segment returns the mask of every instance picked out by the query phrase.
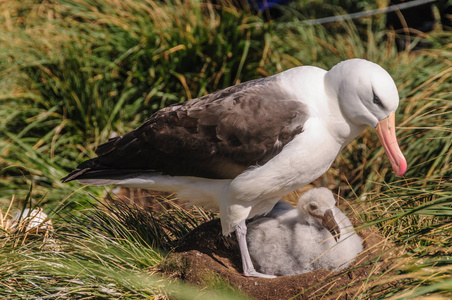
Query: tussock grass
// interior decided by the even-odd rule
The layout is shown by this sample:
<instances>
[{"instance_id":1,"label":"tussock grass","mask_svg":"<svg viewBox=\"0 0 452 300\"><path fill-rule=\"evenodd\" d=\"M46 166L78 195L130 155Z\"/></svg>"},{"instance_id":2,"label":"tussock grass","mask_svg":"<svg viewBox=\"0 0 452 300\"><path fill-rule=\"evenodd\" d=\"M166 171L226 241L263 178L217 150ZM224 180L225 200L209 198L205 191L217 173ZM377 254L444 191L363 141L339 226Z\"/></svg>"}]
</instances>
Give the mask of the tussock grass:
<instances>
[{"instance_id":1,"label":"tussock grass","mask_svg":"<svg viewBox=\"0 0 452 300\"><path fill-rule=\"evenodd\" d=\"M23 230L11 230L12 226L5 226L1 245L0 258L3 263L0 267L0 296L21 299L41 297L52 298L105 298L109 299L126 298L134 299L154 297L158 299L174 298L179 299L245 299L241 296L226 289L225 282L217 282L215 289L205 289L201 290L156 274L157 269L165 254L164 250L176 239L182 228L188 224L175 219L175 215L196 222L188 210L169 211L154 218L152 212L138 211L136 207L123 204L94 204L82 210L81 214L55 217L55 226L31 233L24 230L24 226L19 226ZM5 224L11 224L11 217L6 210L2 215ZM162 231L160 225L174 222L175 226ZM155 235L150 229L160 230L159 235ZM21 225L27 215L16 221ZM173 220L162 220L171 215ZM126 215L129 222L123 222Z\"/></svg>"},{"instance_id":2,"label":"tussock grass","mask_svg":"<svg viewBox=\"0 0 452 300\"><path fill-rule=\"evenodd\" d=\"M137 244L141 243L149 247L163 251L169 251L174 248L176 242L202 223L210 220L214 217L199 207L194 207L190 209L181 207L167 198L156 198L151 201L153 201L170 204L169 210L162 205L162 210L144 209L133 204L129 204L118 200L111 196L111 200L106 204L101 202L94 205L92 216L85 218L77 216L72 216L69 218L75 220L70 223L78 223L81 227L84 224L90 224L91 229L100 230L120 239L126 238L131 239Z\"/></svg>"},{"instance_id":3,"label":"tussock grass","mask_svg":"<svg viewBox=\"0 0 452 300\"><path fill-rule=\"evenodd\" d=\"M430 49L399 53L395 49L394 34L385 30L383 16L318 26L303 26L301 20L375 8L376 4L365 1L333 1L326 7L322 1L295 2L284 8L280 19L267 21L261 16L236 8L227 2L177 1L126 0L8 1L0 3L0 198L4 239L0 251L0 294L19 298L56 297L142 298L160 295L180 296L177 291L193 297L193 290L154 276L154 268L174 242L204 218L179 208L159 214L146 212L123 204L91 205L92 199L103 199L105 192L104 188L84 187L75 183L61 184L60 179L79 162L92 156L95 148L113 134L122 134L135 127L154 111L169 104L194 98L237 83L272 74L298 65L314 65L329 68L341 60L354 57L366 58L383 66L394 77L402 100L397 115L397 133L408 162L408 170L404 179L395 178L371 128L345 148L323 180L346 198L368 226L376 226L398 250L393 257L402 257L399 263L382 275L371 274L358 291L358 298L386 298L447 297L451 295L451 209L452 99L451 94L452 54L451 33L438 30L424 37L434 46ZM11 233L5 223L21 208L42 207L54 222L49 244L44 241L42 234ZM14 205L8 209L13 197Z\"/></svg>"},{"instance_id":4,"label":"tussock grass","mask_svg":"<svg viewBox=\"0 0 452 300\"><path fill-rule=\"evenodd\" d=\"M362 215L367 222L365 226L375 225L390 241L396 245L400 256L398 266L395 270L397 275L384 278L373 278L374 282L382 285L380 293L382 297L389 297L393 299L410 299L425 295L434 295L446 298L451 296L452 290L450 283L452 272L452 253L451 249L452 241L452 228L451 224L452 210L451 202L452 196L452 187L450 178L445 179L416 179L408 180L403 184L387 184L387 189L383 192L379 192L369 196L361 203ZM395 284L394 288L383 287L383 284L391 284Z\"/></svg>"}]
</instances>

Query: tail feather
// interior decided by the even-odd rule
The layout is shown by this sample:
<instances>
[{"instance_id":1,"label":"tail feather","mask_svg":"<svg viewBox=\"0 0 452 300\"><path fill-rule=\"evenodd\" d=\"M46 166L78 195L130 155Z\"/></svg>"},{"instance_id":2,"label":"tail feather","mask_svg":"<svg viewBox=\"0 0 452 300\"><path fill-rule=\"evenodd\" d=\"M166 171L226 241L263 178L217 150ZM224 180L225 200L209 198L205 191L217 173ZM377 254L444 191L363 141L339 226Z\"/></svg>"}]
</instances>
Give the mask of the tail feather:
<instances>
[{"instance_id":1,"label":"tail feather","mask_svg":"<svg viewBox=\"0 0 452 300\"><path fill-rule=\"evenodd\" d=\"M61 180L63 183L71 181L76 179L79 177L84 176L82 175L90 170L88 169L76 169L74 170L66 176L61 179Z\"/></svg>"},{"instance_id":2,"label":"tail feather","mask_svg":"<svg viewBox=\"0 0 452 300\"><path fill-rule=\"evenodd\" d=\"M115 169L104 166L98 163L97 158L93 158L82 163L74 170L65 177L61 179L63 183L75 180L82 182L82 180L100 180L119 180L132 177L130 175L145 174L154 174L158 175L161 174L152 170L139 169L141 170L133 169ZM94 185L102 185L97 183ZM107 183L110 184L115 184L113 183Z\"/></svg>"}]
</instances>

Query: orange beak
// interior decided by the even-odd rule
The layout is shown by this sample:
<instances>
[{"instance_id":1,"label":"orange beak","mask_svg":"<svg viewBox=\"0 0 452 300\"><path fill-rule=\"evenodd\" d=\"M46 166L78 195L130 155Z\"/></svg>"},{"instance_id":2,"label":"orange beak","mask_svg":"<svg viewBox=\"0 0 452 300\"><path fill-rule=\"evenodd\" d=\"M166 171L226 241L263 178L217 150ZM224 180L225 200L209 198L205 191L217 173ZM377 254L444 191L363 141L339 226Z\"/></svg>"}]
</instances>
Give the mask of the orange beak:
<instances>
[{"instance_id":1,"label":"orange beak","mask_svg":"<svg viewBox=\"0 0 452 300\"><path fill-rule=\"evenodd\" d=\"M401 151L397 142L395 131L395 113L390 113L389 117L379 122L378 123L376 128L377 134L380 140L389 159L396 176L402 176L405 172L407 168L407 163L405 158Z\"/></svg>"}]
</instances>

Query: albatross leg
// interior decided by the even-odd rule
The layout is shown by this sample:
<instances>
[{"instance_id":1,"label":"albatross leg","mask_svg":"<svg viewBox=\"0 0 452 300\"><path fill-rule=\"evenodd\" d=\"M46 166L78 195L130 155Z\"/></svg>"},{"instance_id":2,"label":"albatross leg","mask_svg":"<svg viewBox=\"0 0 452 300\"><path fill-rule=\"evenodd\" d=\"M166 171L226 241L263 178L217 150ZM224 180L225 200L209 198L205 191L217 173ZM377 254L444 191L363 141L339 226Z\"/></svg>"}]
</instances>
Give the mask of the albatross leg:
<instances>
[{"instance_id":1,"label":"albatross leg","mask_svg":"<svg viewBox=\"0 0 452 300\"><path fill-rule=\"evenodd\" d=\"M244 276L255 277L270 278L274 278L277 276L260 273L255 270L248 250L246 238L247 228L244 220L237 225L236 234L241 254L243 270Z\"/></svg>"}]
</instances>

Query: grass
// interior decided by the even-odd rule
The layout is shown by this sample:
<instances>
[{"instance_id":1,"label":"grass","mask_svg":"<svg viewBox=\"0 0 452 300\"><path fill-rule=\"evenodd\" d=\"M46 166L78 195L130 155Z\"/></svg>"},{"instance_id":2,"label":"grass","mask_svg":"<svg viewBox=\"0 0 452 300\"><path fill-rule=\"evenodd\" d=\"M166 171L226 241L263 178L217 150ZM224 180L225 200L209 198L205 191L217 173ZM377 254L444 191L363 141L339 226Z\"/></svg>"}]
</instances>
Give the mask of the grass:
<instances>
[{"instance_id":1,"label":"grass","mask_svg":"<svg viewBox=\"0 0 452 300\"><path fill-rule=\"evenodd\" d=\"M393 77L398 87L401 100L397 115L397 133L408 162L408 170L404 179L395 178L374 132L370 129L347 146L328 173L322 177L323 184L337 190L368 225L376 227L392 243L400 248L399 255L404 260L392 273L368 278L373 283L359 290L358 298L384 298L451 297L451 213L452 99L450 89L452 82L452 35L438 28L425 37L432 45L430 49L396 52L393 33L384 29L384 18L380 16L322 26L303 26L301 20L376 8L376 4L365 1L332 1L328 7L321 1L303 1L291 3L277 20L265 21L265 17L238 9L225 2L218 4L196 1L120 1L107 0L9 1L0 3L0 202L2 206L2 233L0 295L19 298L48 297L146 298L161 295L176 297L181 290L192 296L200 291L155 276L155 268L175 241L208 217L205 213L176 208L160 213L144 212L131 206L92 204L93 199L103 199L106 189L81 186L75 183L63 184L59 180L79 162L94 155L94 149L113 134L121 134L137 126L156 110L167 105L197 97L240 82L273 74L298 65L314 65L328 69L339 61L354 57L366 58L383 66ZM5 225L22 207L42 207L54 224L45 241L42 233L11 232Z\"/></svg>"},{"instance_id":2,"label":"grass","mask_svg":"<svg viewBox=\"0 0 452 300\"><path fill-rule=\"evenodd\" d=\"M223 282L218 282L215 287L201 290L157 274L158 266L170 246L182 233L192 229L201 218L193 218L193 212L178 210L167 211L155 217L152 211L138 210L135 206L118 203L104 204L93 203L84 209L81 214L54 218L57 222L38 231L34 229L27 230L26 214L18 221L19 225L11 224L11 220L6 212L2 213L2 224L9 224L2 228L2 240L0 256L2 263L0 270L0 297L26 299L39 297L48 298L104 298L113 299L124 298L128 299L147 298L163 299L167 297L179 299L245 299L238 293L232 293ZM191 222L180 221L180 216Z\"/></svg>"},{"instance_id":3,"label":"grass","mask_svg":"<svg viewBox=\"0 0 452 300\"><path fill-rule=\"evenodd\" d=\"M393 277L380 279L381 283L396 282L403 279L404 284L395 290L391 290L387 297L410 299L423 295L435 295L447 298L451 295L450 277L452 273L452 269L450 245L452 244L452 227L450 223L452 214L451 207L451 196L452 186L449 179L433 179L427 180L411 179L400 185L392 184L387 184L388 189L383 192L376 193L362 202L360 207L365 214L364 220L368 226L373 225L377 226L382 234L399 247L399 253L403 253L403 260L398 269L398 275Z\"/></svg>"}]
</instances>

